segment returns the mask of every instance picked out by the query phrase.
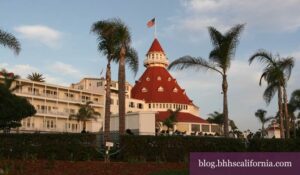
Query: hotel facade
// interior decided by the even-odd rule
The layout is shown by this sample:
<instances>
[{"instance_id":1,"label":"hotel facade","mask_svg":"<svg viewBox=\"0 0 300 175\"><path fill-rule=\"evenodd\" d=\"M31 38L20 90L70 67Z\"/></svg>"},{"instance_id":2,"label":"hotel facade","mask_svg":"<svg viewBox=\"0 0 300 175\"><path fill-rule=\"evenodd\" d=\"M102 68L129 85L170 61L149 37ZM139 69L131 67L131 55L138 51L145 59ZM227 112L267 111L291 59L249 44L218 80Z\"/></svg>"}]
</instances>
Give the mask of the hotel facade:
<instances>
[{"instance_id":1,"label":"hotel facade","mask_svg":"<svg viewBox=\"0 0 300 175\"><path fill-rule=\"evenodd\" d=\"M193 133L214 134L219 131L218 125L209 123L200 117L200 110L187 95L184 89L180 87L175 78L173 78L167 69L168 63L167 57L158 40L155 38L147 54L144 63L146 70L133 86L126 82L126 129L130 129L139 134L146 135L153 135L158 131L166 130L162 123L169 115L168 109L174 110L181 109L177 116L177 121L173 130L184 132L188 135ZM96 119L88 121L86 130L89 132L99 132L103 131L105 103L105 93L106 83L104 78L84 78L79 82L66 87L42 82L36 82L24 79L18 79L15 83L21 87L14 92L18 96L25 97L34 106L37 111L36 115L22 120L22 127L16 129L19 132L80 132L82 129L82 122L69 119L69 115L78 113L79 105L91 101L94 109L101 114ZM112 81L111 86L111 131L118 131L118 81Z\"/></svg>"}]
</instances>

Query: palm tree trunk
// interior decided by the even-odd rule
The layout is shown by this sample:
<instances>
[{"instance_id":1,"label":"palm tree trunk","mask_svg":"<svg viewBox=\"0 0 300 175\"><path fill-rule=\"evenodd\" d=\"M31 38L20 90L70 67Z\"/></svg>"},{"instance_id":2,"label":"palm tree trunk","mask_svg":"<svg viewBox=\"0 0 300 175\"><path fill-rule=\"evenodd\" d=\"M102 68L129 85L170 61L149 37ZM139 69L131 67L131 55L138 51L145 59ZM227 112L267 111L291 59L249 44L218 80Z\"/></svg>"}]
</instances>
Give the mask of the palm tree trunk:
<instances>
[{"instance_id":1,"label":"palm tree trunk","mask_svg":"<svg viewBox=\"0 0 300 175\"><path fill-rule=\"evenodd\" d=\"M286 138L290 138L290 119L288 110L288 106L287 97L286 89L283 85L283 91L284 107L284 111L285 115L283 116L285 116L286 128Z\"/></svg>"},{"instance_id":2,"label":"palm tree trunk","mask_svg":"<svg viewBox=\"0 0 300 175\"><path fill-rule=\"evenodd\" d=\"M284 130L283 117L282 102L282 90L280 85L278 88L278 107L279 111L280 127L280 135L283 140L285 137Z\"/></svg>"},{"instance_id":3,"label":"palm tree trunk","mask_svg":"<svg viewBox=\"0 0 300 175\"><path fill-rule=\"evenodd\" d=\"M86 121L84 119L83 124L83 131L86 131Z\"/></svg>"},{"instance_id":4,"label":"palm tree trunk","mask_svg":"<svg viewBox=\"0 0 300 175\"><path fill-rule=\"evenodd\" d=\"M125 70L125 58L126 50L124 46L121 49L120 53L119 66L118 78L119 82L119 91L118 95L119 101L119 133L120 135L124 135L125 133L125 77L126 79Z\"/></svg>"},{"instance_id":5,"label":"palm tree trunk","mask_svg":"<svg viewBox=\"0 0 300 175\"><path fill-rule=\"evenodd\" d=\"M292 120L293 126L293 135L295 139L296 137L296 126L295 117L292 118L293 122Z\"/></svg>"},{"instance_id":6,"label":"palm tree trunk","mask_svg":"<svg viewBox=\"0 0 300 175\"><path fill-rule=\"evenodd\" d=\"M262 123L261 136L263 139L264 137L264 123Z\"/></svg>"},{"instance_id":7,"label":"palm tree trunk","mask_svg":"<svg viewBox=\"0 0 300 175\"><path fill-rule=\"evenodd\" d=\"M225 137L228 137L229 135L228 120L228 103L227 94L228 86L227 79L227 75L223 75L222 89L223 91L223 106L224 122L224 133Z\"/></svg>"},{"instance_id":8,"label":"palm tree trunk","mask_svg":"<svg viewBox=\"0 0 300 175\"><path fill-rule=\"evenodd\" d=\"M110 112L111 100L111 88L110 90L111 82L111 68L110 64L111 60L109 58L108 61L106 71L106 90L105 109L105 118L104 135L104 144L106 141L110 141L110 116L111 110Z\"/></svg>"}]
</instances>

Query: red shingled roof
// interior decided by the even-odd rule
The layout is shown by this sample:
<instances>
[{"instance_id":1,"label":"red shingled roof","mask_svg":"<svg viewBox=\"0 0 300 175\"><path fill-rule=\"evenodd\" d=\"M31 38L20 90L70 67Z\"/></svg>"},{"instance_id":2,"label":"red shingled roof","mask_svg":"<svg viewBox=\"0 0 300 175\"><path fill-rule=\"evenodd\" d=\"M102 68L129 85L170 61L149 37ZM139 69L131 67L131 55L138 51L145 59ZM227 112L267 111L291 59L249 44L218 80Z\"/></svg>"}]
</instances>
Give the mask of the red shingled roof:
<instances>
[{"instance_id":1,"label":"red shingled roof","mask_svg":"<svg viewBox=\"0 0 300 175\"><path fill-rule=\"evenodd\" d=\"M201 118L196 116L189 113L181 112L180 111L177 115L177 122L181 122L194 123L208 123L207 121ZM158 114L156 116L156 121L163 121L167 118L169 117L170 113L169 111L164 111L166 112L158 112Z\"/></svg>"},{"instance_id":2,"label":"red shingled roof","mask_svg":"<svg viewBox=\"0 0 300 175\"><path fill-rule=\"evenodd\" d=\"M164 52L158 40L155 38L149 50L148 49L148 53L151 52Z\"/></svg>"},{"instance_id":3,"label":"red shingled roof","mask_svg":"<svg viewBox=\"0 0 300 175\"><path fill-rule=\"evenodd\" d=\"M164 67L154 66L156 67L148 67L144 73L136 83L134 87L132 88L131 93L132 98L143 100L144 100L148 103L154 103L152 102L161 103L171 103L188 104L192 104L192 102L187 96L184 89L183 89L178 85L176 81ZM163 88L163 92L159 92L158 90L161 86ZM143 89L147 91L148 92L142 92Z\"/></svg>"}]
</instances>

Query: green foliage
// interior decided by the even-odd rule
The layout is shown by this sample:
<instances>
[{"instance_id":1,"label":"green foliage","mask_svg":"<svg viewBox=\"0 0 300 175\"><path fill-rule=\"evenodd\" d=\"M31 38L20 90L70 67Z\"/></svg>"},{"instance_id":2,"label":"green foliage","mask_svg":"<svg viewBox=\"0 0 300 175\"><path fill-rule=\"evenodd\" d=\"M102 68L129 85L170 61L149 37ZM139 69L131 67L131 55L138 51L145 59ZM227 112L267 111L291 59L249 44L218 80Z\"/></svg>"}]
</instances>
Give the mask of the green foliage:
<instances>
[{"instance_id":1,"label":"green foliage","mask_svg":"<svg viewBox=\"0 0 300 175\"><path fill-rule=\"evenodd\" d=\"M91 106L92 102L90 100L89 102L85 102L87 103L82 105L80 103L79 107L80 107L78 112L77 114L73 114L69 116L70 119L74 119L78 121L79 123L79 121L83 121L83 130L85 133L86 127L86 122L92 119L96 120L98 115L99 117L100 115L100 113L95 111L93 107Z\"/></svg>"},{"instance_id":2,"label":"green foliage","mask_svg":"<svg viewBox=\"0 0 300 175\"><path fill-rule=\"evenodd\" d=\"M32 81L41 82L45 82L45 77L44 79L43 74L37 73L35 72L27 76L27 80L28 79Z\"/></svg>"},{"instance_id":3,"label":"green foliage","mask_svg":"<svg viewBox=\"0 0 300 175\"><path fill-rule=\"evenodd\" d=\"M7 159L22 159L26 158L31 159L32 157L35 159L45 159L50 161L53 160L67 160L71 161L84 160L94 160L100 158L100 154L96 151L96 134L0 134L0 154L2 158Z\"/></svg>"},{"instance_id":4,"label":"green foliage","mask_svg":"<svg viewBox=\"0 0 300 175\"><path fill-rule=\"evenodd\" d=\"M178 114L181 110L182 109L178 109L174 111L171 109L168 110L169 114L168 118L167 118L163 121L163 125L167 127L169 131L170 128L173 128L174 124L177 122L177 118L176 120Z\"/></svg>"},{"instance_id":5,"label":"green foliage","mask_svg":"<svg viewBox=\"0 0 300 175\"><path fill-rule=\"evenodd\" d=\"M34 106L30 104L26 98L20 97L13 94L12 95L12 91L16 90L19 86L12 87L12 85L13 81L19 77L11 73L7 73L4 69L1 73L4 78L4 80L0 85L0 130L10 131L10 128L20 127L21 125L21 120L27 117L32 116L36 113Z\"/></svg>"},{"instance_id":6,"label":"green foliage","mask_svg":"<svg viewBox=\"0 0 300 175\"><path fill-rule=\"evenodd\" d=\"M14 51L15 54L19 54L19 53L21 50L21 46L18 40L11 34L4 31L0 29L0 45L4 45L2 46L7 47Z\"/></svg>"},{"instance_id":7,"label":"green foliage","mask_svg":"<svg viewBox=\"0 0 300 175\"><path fill-rule=\"evenodd\" d=\"M241 152L246 151L245 145L242 140L238 139L213 138L207 137L198 137L166 136L122 136L121 141L124 146L124 148L121 155L126 161L131 160L136 160L157 161L185 162L190 152Z\"/></svg>"},{"instance_id":8,"label":"green foliage","mask_svg":"<svg viewBox=\"0 0 300 175\"><path fill-rule=\"evenodd\" d=\"M253 139L252 141L251 139L248 149L248 151L253 152L299 152L300 150L300 139Z\"/></svg>"}]
</instances>

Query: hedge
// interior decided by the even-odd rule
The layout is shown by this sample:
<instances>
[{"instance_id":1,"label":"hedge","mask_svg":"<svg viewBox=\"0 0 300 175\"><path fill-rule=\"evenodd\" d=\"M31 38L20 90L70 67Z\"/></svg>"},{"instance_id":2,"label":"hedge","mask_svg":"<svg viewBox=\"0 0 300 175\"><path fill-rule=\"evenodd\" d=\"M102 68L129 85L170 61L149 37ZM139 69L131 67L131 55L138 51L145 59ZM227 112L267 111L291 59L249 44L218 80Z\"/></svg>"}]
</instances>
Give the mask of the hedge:
<instances>
[{"instance_id":1,"label":"hedge","mask_svg":"<svg viewBox=\"0 0 300 175\"><path fill-rule=\"evenodd\" d=\"M242 152L246 151L246 147L244 142L240 139L236 139L204 137L197 137L167 136L122 136L121 139L122 149L121 156L123 160L130 161L160 161L183 162L187 162L189 158L189 153L192 152Z\"/></svg>"},{"instance_id":2,"label":"hedge","mask_svg":"<svg viewBox=\"0 0 300 175\"><path fill-rule=\"evenodd\" d=\"M248 148L249 153L250 152L299 152L300 150L300 140L299 138L297 139L254 139L250 140Z\"/></svg>"},{"instance_id":3,"label":"hedge","mask_svg":"<svg viewBox=\"0 0 300 175\"><path fill-rule=\"evenodd\" d=\"M288 139L284 140L280 139L252 139L247 145L242 139L238 139L207 137L185 136L121 136L121 147L113 148L113 152L118 152L113 156L113 160L122 161L139 161L174 162L188 162L190 152L243 152L247 151L252 152L296 152L300 151L300 139ZM103 155L99 152L100 136L95 134L0 134L0 158L9 159L40 159L63 160L69 160L73 161L78 160L97 160L102 159Z\"/></svg>"},{"instance_id":4,"label":"hedge","mask_svg":"<svg viewBox=\"0 0 300 175\"><path fill-rule=\"evenodd\" d=\"M0 158L11 159L44 159L67 160L86 160L99 159L99 154L96 149L96 134L0 134Z\"/></svg>"}]
</instances>

